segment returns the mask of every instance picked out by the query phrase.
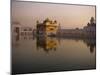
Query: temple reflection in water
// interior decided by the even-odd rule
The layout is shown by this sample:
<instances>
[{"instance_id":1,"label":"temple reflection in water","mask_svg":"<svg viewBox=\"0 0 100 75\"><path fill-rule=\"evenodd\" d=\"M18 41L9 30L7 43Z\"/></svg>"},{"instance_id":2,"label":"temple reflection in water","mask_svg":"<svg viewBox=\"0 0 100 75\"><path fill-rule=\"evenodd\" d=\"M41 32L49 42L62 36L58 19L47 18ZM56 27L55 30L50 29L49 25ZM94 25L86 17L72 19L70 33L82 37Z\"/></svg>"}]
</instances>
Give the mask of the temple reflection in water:
<instances>
[{"instance_id":1,"label":"temple reflection in water","mask_svg":"<svg viewBox=\"0 0 100 75\"><path fill-rule=\"evenodd\" d=\"M55 51L57 50L57 45L58 47L59 43L57 39L52 37L39 37L38 35L36 45L37 45L37 49L38 51L40 47L41 48L46 52L48 53L48 52L52 50Z\"/></svg>"},{"instance_id":2,"label":"temple reflection in water","mask_svg":"<svg viewBox=\"0 0 100 75\"><path fill-rule=\"evenodd\" d=\"M76 38L64 38L54 37L42 36L32 37L32 35L29 36L29 35L24 36L26 35L22 36L24 35L17 35L13 38L15 38L13 41L13 45L17 46L15 47L20 46L21 42L19 41L26 41L27 44L27 41L34 41L35 39L36 43L36 47L37 49L35 50L41 50L41 49L47 53L51 51L56 51L59 46L60 48L61 44L60 43L64 42L61 40L65 39L63 40L72 40L76 42L76 45L79 40L85 44L89 49L92 54L95 50L96 46L96 40L94 39L89 38L91 39L87 38L89 39L84 38L86 39ZM64 41L66 42L68 41ZM67 46L66 44L65 46Z\"/></svg>"}]
</instances>

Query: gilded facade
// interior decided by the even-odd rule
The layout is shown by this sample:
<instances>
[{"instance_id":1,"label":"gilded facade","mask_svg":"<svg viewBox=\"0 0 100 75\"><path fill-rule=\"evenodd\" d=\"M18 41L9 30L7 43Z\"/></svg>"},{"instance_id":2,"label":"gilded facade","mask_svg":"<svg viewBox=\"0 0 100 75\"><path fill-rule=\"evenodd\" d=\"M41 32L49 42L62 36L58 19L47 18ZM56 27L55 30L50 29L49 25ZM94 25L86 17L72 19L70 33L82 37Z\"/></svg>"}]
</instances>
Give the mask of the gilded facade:
<instances>
[{"instance_id":1,"label":"gilded facade","mask_svg":"<svg viewBox=\"0 0 100 75\"><path fill-rule=\"evenodd\" d=\"M37 21L37 35L41 35L39 36L44 35L42 36L48 35L46 36L56 35L58 28L58 24L56 20L55 21L49 20L48 18L44 20L43 23L39 23L39 21Z\"/></svg>"}]
</instances>

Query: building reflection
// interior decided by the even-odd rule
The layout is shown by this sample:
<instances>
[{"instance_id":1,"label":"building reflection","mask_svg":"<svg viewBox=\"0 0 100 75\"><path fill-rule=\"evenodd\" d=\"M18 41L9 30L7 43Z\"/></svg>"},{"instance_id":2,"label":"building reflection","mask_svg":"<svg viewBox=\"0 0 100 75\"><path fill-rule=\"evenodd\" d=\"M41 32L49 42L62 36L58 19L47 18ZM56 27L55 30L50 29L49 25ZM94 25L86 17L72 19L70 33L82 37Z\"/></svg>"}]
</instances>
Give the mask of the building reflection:
<instances>
[{"instance_id":1,"label":"building reflection","mask_svg":"<svg viewBox=\"0 0 100 75\"><path fill-rule=\"evenodd\" d=\"M35 38L36 37L31 34L26 34L28 33L24 34L17 34L19 33L12 35L13 36L12 39L12 45L17 47L21 45L22 44L24 44L19 42L23 41L31 41L35 39ZM23 33L24 33L24 32L23 31Z\"/></svg>"},{"instance_id":2,"label":"building reflection","mask_svg":"<svg viewBox=\"0 0 100 75\"><path fill-rule=\"evenodd\" d=\"M12 45L16 47L17 47L21 44L19 44L20 37L17 33L16 35L13 35L12 40L13 38L12 43Z\"/></svg>"},{"instance_id":3,"label":"building reflection","mask_svg":"<svg viewBox=\"0 0 100 75\"><path fill-rule=\"evenodd\" d=\"M37 45L37 49L38 51L40 47L42 49L47 53L51 51L56 51L57 49L58 43L59 43L57 39L58 38L53 37L41 36L37 36L37 40L36 45Z\"/></svg>"}]
</instances>

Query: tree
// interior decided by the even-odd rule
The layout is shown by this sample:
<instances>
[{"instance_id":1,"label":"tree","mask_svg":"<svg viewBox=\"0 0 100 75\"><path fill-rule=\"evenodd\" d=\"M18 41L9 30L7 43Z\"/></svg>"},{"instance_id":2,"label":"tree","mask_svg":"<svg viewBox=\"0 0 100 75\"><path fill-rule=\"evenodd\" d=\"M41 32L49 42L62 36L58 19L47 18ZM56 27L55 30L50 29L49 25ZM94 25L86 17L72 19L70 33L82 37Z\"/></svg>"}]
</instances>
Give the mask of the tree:
<instances>
[{"instance_id":1,"label":"tree","mask_svg":"<svg viewBox=\"0 0 100 75\"><path fill-rule=\"evenodd\" d=\"M95 20L94 21L94 17L91 17L90 22L90 24L93 24Z\"/></svg>"},{"instance_id":2,"label":"tree","mask_svg":"<svg viewBox=\"0 0 100 75\"><path fill-rule=\"evenodd\" d=\"M90 23L88 21L87 26L90 26Z\"/></svg>"},{"instance_id":3,"label":"tree","mask_svg":"<svg viewBox=\"0 0 100 75\"><path fill-rule=\"evenodd\" d=\"M39 22L37 19L36 23L38 24Z\"/></svg>"}]
</instances>

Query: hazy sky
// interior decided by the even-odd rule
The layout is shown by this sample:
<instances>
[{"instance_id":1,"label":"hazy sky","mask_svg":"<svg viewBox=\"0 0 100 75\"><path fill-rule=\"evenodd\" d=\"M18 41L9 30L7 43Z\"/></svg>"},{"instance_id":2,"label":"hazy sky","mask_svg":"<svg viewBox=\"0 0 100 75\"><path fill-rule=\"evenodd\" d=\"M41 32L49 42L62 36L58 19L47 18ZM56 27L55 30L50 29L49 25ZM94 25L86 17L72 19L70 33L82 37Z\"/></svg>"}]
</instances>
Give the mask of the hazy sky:
<instances>
[{"instance_id":1,"label":"hazy sky","mask_svg":"<svg viewBox=\"0 0 100 75\"><path fill-rule=\"evenodd\" d=\"M74 5L62 4L58 4L42 3L26 2L20 2L16 1L18 2L13 1L12 4L12 21L17 21L21 23L23 25L30 26L34 26L35 28L36 24L36 22L38 19L41 23L44 19L49 18L53 20L57 20L58 23L60 23L62 28L68 28L66 29L73 28L77 28L75 27L83 28L81 27L86 26L87 22L89 22L90 18L93 16L95 19L95 6L86 6Z\"/></svg>"}]
</instances>

